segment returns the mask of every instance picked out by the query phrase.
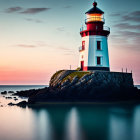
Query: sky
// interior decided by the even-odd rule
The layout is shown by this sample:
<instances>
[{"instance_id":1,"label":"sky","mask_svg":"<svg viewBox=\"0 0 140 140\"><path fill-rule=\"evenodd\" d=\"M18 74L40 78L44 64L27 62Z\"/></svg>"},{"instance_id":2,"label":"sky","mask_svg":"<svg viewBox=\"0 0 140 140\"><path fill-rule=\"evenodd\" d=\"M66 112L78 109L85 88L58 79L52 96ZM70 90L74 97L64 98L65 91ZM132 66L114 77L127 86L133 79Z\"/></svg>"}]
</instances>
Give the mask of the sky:
<instances>
[{"instance_id":1,"label":"sky","mask_svg":"<svg viewBox=\"0 0 140 140\"><path fill-rule=\"evenodd\" d=\"M78 65L79 54L78 49L81 45L80 27L85 24L84 22L86 17L85 12L89 10L92 6L93 0L0 0L0 85L48 85L52 74L61 69L69 69L71 64L72 69L76 69ZM108 39L109 45L109 51L110 65L111 71L122 71L122 67L125 71L127 67L129 73L133 70L134 84L140 84L140 14L140 0L119 0L115 1L109 0L97 0L98 7L105 12L105 26L111 27L111 33Z\"/></svg>"}]
</instances>

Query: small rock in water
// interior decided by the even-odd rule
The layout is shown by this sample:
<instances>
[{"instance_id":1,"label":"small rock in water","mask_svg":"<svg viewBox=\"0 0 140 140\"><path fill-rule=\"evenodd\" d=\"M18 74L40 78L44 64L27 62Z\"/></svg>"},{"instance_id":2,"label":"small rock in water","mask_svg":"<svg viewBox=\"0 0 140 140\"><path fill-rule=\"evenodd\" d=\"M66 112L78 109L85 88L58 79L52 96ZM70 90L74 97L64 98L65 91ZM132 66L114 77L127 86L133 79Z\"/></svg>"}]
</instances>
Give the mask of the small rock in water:
<instances>
[{"instance_id":1,"label":"small rock in water","mask_svg":"<svg viewBox=\"0 0 140 140\"><path fill-rule=\"evenodd\" d=\"M11 106L14 106L16 104L13 104L12 102L7 105Z\"/></svg>"},{"instance_id":2,"label":"small rock in water","mask_svg":"<svg viewBox=\"0 0 140 140\"><path fill-rule=\"evenodd\" d=\"M12 97L4 97L7 99L12 99Z\"/></svg>"},{"instance_id":3,"label":"small rock in water","mask_svg":"<svg viewBox=\"0 0 140 140\"><path fill-rule=\"evenodd\" d=\"M5 91L0 93L3 95L7 94L7 91Z\"/></svg>"},{"instance_id":4,"label":"small rock in water","mask_svg":"<svg viewBox=\"0 0 140 140\"><path fill-rule=\"evenodd\" d=\"M8 91L8 93L14 93L14 91Z\"/></svg>"},{"instance_id":5,"label":"small rock in water","mask_svg":"<svg viewBox=\"0 0 140 140\"><path fill-rule=\"evenodd\" d=\"M27 102L26 101L22 101L18 103L15 105L22 106L26 106L27 104Z\"/></svg>"},{"instance_id":6,"label":"small rock in water","mask_svg":"<svg viewBox=\"0 0 140 140\"><path fill-rule=\"evenodd\" d=\"M19 99L15 98L14 98L15 101Z\"/></svg>"},{"instance_id":7,"label":"small rock in water","mask_svg":"<svg viewBox=\"0 0 140 140\"><path fill-rule=\"evenodd\" d=\"M22 107L26 107L27 103L26 101L21 101L23 102L20 102L16 104L12 103L12 102L7 105L12 106L16 105Z\"/></svg>"}]
</instances>

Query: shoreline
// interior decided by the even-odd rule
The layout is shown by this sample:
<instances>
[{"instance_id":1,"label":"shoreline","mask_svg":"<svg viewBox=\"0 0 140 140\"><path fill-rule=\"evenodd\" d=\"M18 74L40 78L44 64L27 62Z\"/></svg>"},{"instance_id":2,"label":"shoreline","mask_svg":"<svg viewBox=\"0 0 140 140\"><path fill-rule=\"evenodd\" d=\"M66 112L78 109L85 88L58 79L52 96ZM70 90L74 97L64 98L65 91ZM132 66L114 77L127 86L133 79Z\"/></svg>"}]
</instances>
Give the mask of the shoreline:
<instances>
[{"instance_id":1,"label":"shoreline","mask_svg":"<svg viewBox=\"0 0 140 140\"><path fill-rule=\"evenodd\" d=\"M26 107L27 105L27 107L40 106L51 105L49 106L58 105L133 105L140 104L140 100L129 100L125 101L127 100L123 100L121 101L89 101L91 102L85 101L86 102L82 101L81 102L79 101L71 102L70 100L69 102L67 101L68 102L64 101L65 102L59 101L60 102L56 101L58 102L53 101L47 102L43 102L29 103L25 101L21 102L20 102L17 104L13 104L11 103L7 105L14 106Z\"/></svg>"},{"instance_id":2,"label":"shoreline","mask_svg":"<svg viewBox=\"0 0 140 140\"><path fill-rule=\"evenodd\" d=\"M91 105L97 104L101 105L102 104L122 104L126 103L124 104L128 103L126 104L140 103L140 100L135 100L129 101L131 100L127 101L108 101L104 102L106 101L102 102L101 101L97 102L99 101L93 102L37 102L34 104L28 104L31 105L66 105L64 104L70 105L68 104L73 105L86 105L90 104L88 105L93 104Z\"/></svg>"}]
</instances>

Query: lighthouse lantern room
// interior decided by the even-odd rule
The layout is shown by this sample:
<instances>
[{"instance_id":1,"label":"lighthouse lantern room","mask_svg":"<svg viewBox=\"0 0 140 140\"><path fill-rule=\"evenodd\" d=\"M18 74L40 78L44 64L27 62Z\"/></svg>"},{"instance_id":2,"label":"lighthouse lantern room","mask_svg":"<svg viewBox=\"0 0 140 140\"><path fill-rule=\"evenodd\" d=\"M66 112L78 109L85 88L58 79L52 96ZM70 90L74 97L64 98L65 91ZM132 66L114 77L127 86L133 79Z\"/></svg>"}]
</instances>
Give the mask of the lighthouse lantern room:
<instances>
[{"instance_id":1,"label":"lighthouse lantern room","mask_svg":"<svg viewBox=\"0 0 140 140\"><path fill-rule=\"evenodd\" d=\"M104 26L105 22L104 17L104 12L98 8L97 7L97 2L94 2L93 4L93 8L86 12L86 17L87 17L85 21L86 26L86 30L83 26L80 30L80 32L82 39L82 45L79 49L80 54L79 65L82 71L93 70L97 70L110 71L109 59L108 52L108 37L110 33L110 28Z\"/></svg>"}]
</instances>

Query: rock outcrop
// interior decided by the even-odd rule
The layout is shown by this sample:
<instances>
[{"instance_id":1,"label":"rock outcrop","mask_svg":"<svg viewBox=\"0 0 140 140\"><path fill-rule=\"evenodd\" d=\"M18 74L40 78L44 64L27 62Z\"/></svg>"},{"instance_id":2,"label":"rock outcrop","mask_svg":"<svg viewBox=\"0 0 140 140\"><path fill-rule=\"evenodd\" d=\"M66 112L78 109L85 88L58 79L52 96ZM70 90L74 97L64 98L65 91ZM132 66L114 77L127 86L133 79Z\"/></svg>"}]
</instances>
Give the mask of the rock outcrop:
<instances>
[{"instance_id":1,"label":"rock outcrop","mask_svg":"<svg viewBox=\"0 0 140 140\"><path fill-rule=\"evenodd\" d=\"M11 106L16 106L14 105L21 107L25 107L29 104L25 101L22 101L16 104L12 103L12 102L7 105Z\"/></svg>"},{"instance_id":2,"label":"rock outcrop","mask_svg":"<svg viewBox=\"0 0 140 140\"><path fill-rule=\"evenodd\" d=\"M109 72L98 71L94 72L89 71L85 72L80 71L62 70L57 72L51 77L50 84L48 88L40 90L37 94L34 95L29 98L29 103L42 102L83 102L100 101L125 100L129 100L140 99L140 94L138 89L134 87L133 82L132 74L130 73Z\"/></svg>"},{"instance_id":3,"label":"rock outcrop","mask_svg":"<svg viewBox=\"0 0 140 140\"><path fill-rule=\"evenodd\" d=\"M133 82L132 74L131 73L127 73L111 72L91 72L73 71L63 71L61 72L60 72L51 78L50 83L50 87L54 89L57 89L74 88L76 87L82 89L80 88L85 88L85 89L89 87L92 88L96 88L94 87L101 88L112 87L118 89L122 88L120 87L130 88L134 87Z\"/></svg>"},{"instance_id":4,"label":"rock outcrop","mask_svg":"<svg viewBox=\"0 0 140 140\"><path fill-rule=\"evenodd\" d=\"M0 93L3 95L6 95L7 93L7 91L5 91Z\"/></svg>"}]
</instances>

